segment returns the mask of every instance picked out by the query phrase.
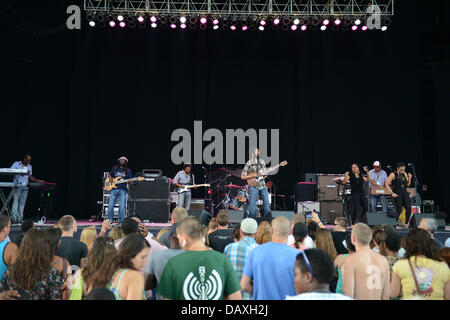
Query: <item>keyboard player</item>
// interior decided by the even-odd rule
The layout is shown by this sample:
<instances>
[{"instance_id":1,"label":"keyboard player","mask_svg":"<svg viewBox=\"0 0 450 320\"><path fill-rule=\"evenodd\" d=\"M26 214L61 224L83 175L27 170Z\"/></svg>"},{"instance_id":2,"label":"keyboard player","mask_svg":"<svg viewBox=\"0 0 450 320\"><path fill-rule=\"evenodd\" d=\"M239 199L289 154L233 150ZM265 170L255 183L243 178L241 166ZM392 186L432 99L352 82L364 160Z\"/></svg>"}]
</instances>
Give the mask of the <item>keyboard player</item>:
<instances>
[{"instance_id":1,"label":"keyboard player","mask_svg":"<svg viewBox=\"0 0 450 320\"><path fill-rule=\"evenodd\" d=\"M27 169L28 173L27 175L15 175L13 181L17 186L13 191L13 202L11 212L12 216L11 219L13 224L22 223L23 219L23 212L27 198L28 192L28 185L29 181L41 183L45 183L45 181L37 179L32 176L31 155L27 153L24 156L22 160L14 162L10 169Z\"/></svg>"}]
</instances>

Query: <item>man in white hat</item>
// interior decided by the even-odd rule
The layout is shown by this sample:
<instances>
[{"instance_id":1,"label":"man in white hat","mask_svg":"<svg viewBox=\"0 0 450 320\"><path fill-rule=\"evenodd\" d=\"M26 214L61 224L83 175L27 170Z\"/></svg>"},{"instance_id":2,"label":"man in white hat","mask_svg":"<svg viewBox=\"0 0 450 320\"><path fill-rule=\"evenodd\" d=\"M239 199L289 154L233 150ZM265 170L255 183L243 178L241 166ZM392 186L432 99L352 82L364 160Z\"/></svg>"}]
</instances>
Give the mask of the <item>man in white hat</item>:
<instances>
[{"instance_id":1,"label":"man in white hat","mask_svg":"<svg viewBox=\"0 0 450 320\"><path fill-rule=\"evenodd\" d=\"M254 248L258 246L255 237L258 227L257 221L251 218L246 218L241 221L240 229L240 233L241 239L239 242L234 242L227 245L224 250L224 254L229 258L234 269L240 281L243 274L244 267L250 253ZM242 300L252 300L252 294L242 291Z\"/></svg>"},{"instance_id":2,"label":"man in white hat","mask_svg":"<svg viewBox=\"0 0 450 320\"><path fill-rule=\"evenodd\" d=\"M379 161L375 161L373 165L373 169L369 173L369 178L370 188L384 188L385 183L388 177L385 171L381 169L381 165ZM371 212L377 212L377 204L379 200L381 203L383 213L388 211L387 202L384 195L370 195L370 199Z\"/></svg>"},{"instance_id":3,"label":"man in white hat","mask_svg":"<svg viewBox=\"0 0 450 320\"><path fill-rule=\"evenodd\" d=\"M114 207L118 197L119 198L119 202L118 223L121 223L124 219L128 190L128 183L117 184L117 188L111 190L109 198L108 213L108 218L112 223L114 216ZM112 168L109 174L109 178L113 178L122 177L122 179L129 179L133 178L132 170L128 168L128 159L123 156L118 159L118 164Z\"/></svg>"}]
</instances>

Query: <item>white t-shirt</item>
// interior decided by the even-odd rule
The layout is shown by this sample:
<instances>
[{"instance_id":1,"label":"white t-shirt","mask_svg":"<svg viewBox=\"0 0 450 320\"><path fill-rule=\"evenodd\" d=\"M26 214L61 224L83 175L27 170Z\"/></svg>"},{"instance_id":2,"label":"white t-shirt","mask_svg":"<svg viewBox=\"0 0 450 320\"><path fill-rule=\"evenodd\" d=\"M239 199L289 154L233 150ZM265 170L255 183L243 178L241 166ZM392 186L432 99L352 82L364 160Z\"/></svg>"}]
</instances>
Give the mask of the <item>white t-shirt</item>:
<instances>
[{"instance_id":1,"label":"white t-shirt","mask_svg":"<svg viewBox=\"0 0 450 320\"><path fill-rule=\"evenodd\" d=\"M304 241L305 246L309 249L314 248L314 241L308 236L307 236ZM295 242L295 240L292 234L290 235L289 236L287 242L288 245L293 245Z\"/></svg>"}]
</instances>

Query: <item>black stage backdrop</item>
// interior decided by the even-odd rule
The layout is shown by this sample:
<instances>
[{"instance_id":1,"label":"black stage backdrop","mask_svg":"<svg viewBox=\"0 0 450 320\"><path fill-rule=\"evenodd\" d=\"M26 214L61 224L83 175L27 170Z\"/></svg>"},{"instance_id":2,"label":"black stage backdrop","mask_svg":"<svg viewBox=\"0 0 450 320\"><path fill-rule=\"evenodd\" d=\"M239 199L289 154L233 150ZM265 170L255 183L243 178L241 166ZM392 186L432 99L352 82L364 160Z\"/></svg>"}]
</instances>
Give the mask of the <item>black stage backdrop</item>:
<instances>
[{"instance_id":1,"label":"black stage backdrop","mask_svg":"<svg viewBox=\"0 0 450 320\"><path fill-rule=\"evenodd\" d=\"M443 209L450 209L447 165L450 160L447 136L449 113L449 73L448 46L441 46L443 35L448 42L448 30L435 31L436 18L449 7L444 1L397 1L395 18L388 32L304 32L281 31L248 32L146 29L118 30L90 28L84 23L81 32L55 27L65 23L67 6L78 1L10 1L1 4L1 130L0 167L8 167L25 152L33 153L33 176L57 183L56 211L59 216L69 213L79 218L95 215L101 195L101 173L109 169L122 154L130 159L129 167L135 171L145 168L161 168L167 176L173 177L179 168L171 163L171 132L179 127L193 131L194 120L203 120L203 130L209 128L280 129L280 160L288 160L289 164L273 179L282 193L291 195L295 183L304 179L305 172L342 173L355 161L368 166L375 160L394 166L397 161L416 163L419 181L430 189L423 197L437 200ZM32 194L25 211L28 216L38 208L38 197ZM202 170L196 166L197 181L201 182Z\"/></svg>"}]
</instances>

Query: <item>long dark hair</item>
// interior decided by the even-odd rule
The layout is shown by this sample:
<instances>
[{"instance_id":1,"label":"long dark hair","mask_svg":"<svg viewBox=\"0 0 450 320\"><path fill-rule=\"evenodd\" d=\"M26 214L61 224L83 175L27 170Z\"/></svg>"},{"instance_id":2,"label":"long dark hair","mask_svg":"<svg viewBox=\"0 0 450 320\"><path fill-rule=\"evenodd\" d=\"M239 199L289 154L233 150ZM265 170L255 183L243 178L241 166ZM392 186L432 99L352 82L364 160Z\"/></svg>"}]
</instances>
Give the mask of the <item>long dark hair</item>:
<instances>
[{"instance_id":1,"label":"long dark hair","mask_svg":"<svg viewBox=\"0 0 450 320\"><path fill-rule=\"evenodd\" d=\"M11 279L16 285L18 287L25 290L31 290L38 280L47 278L52 264L53 258L52 250L46 234L46 231L38 229L31 229L26 232L22 240L17 259L14 265L11 266Z\"/></svg>"},{"instance_id":2,"label":"long dark hair","mask_svg":"<svg viewBox=\"0 0 450 320\"><path fill-rule=\"evenodd\" d=\"M46 230L45 231L46 238L49 244L52 255L52 256L56 255L56 253L59 247L59 242L61 238L62 234L62 230L59 228L50 228Z\"/></svg>"},{"instance_id":3,"label":"long dark hair","mask_svg":"<svg viewBox=\"0 0 450 320\"><path fill-rule=\"evenodd\" d=\"M140 234L135 233L126 236L120 245L117 254L111 257L103 263L100 267L94 274L91 279L91 288L106 287L113 277L115 272L119 269L130 269L135 270L135 269L131 260L137 256L143 249L150 246L146 239Z\"/></svg>"},{"instance_id":4,"label":"long dark hair","mask_svg":"<svg viewBox=\"0 0 450 320\"><path fill-rule=\"evenodd\" d=\"M102 265L106 261L110 260L117 255L117 251L114 245L113 239L107 236L96 238L90 251L87 257L87 263L86 267L81 270L81 274L86 285L86 287L89 287L92 276L99 270Z\"/></svg>"},{"instance_id":5,"label":"long dark hair","mask_svg":"<svg viewBox=\"0 0 450 320\"><path fill-rule=\"evenodd\" d=\"M438 253L438 248L434 241L431 238L430 234L426 230L420 229L414 229L409 232L406 239L406 249L405 258L409 259L414 256L419 256L421 255L433 260L440 261Z\"/></svg>"}]
</instances>

